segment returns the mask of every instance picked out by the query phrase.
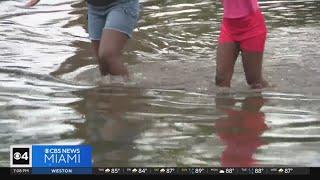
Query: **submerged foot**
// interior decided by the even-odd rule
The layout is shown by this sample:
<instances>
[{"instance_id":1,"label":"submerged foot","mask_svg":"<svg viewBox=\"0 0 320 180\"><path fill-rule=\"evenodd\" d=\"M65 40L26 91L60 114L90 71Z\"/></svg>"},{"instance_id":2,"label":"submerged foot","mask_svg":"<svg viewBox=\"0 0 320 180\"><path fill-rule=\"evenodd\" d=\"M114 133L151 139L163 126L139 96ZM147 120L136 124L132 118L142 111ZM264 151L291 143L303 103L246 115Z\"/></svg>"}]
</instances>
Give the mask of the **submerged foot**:
<instances>
[{"instance_id":1,"label":"submerged foot","mask_svg":"<svg viewBox=\"0 0 320 180\"><path fill-rule=\"evenodd\" d=\"M127 76L123 76L119 75L117 76L109 75L105 75L107 76L102 76L100 80L98 82L99 85L107 85L114 84L112 85L119 84L123 85L128 83L129 82L129 78Z\"/></svg>"},{"instance_id":2,"label":"submerged foot","mask_svg":"<svg viewBox=\"0 0 320 180\"><path fill-rule=\"evenodd\" d=\"M110 80L111 84L124 84L128 82L129 80L128 76L123 76L117 75L119 76L110 76Z\"/></svg>"},{"instance_id":3,"label":"submerged foot","mask_svg":"<svg viewBox=\"0 0 320 180\"><path fill-rule=\"evenodd\" d=\"M261 89L268 88L272 88L277 87L275 85L271 84L270 84L265 80L260 81L262 82L252 84L250 85L251 89Z\"/></svg>"}]
</instances>

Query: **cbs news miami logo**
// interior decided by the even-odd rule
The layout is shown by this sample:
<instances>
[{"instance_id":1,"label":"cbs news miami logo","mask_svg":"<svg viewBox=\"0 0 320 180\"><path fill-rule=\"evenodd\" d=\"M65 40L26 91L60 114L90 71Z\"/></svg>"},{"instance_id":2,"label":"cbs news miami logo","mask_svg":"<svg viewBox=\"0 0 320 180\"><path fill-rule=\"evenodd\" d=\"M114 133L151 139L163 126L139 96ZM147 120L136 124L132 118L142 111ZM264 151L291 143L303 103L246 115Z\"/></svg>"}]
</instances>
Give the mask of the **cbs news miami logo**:
<instances>
[{"instance_id":1,"label":"cbs news miami logo","mask_svg":"<svg viewBox=\"0 0 320 180\"><path fill-rule=\"evenodd\" d=\"M42 173L50 172L53 168L57 168L61 167L66 168L82 168L81 172L80 169L74 169L74 172L79 171L80 174L87 167L86 172L90 172L90 168L92 167L92 150L91 146L85 145L14 145L10 147L10 167L18 168L21 167L32 167L32 171Z\"/></svg>"}]
</instances>

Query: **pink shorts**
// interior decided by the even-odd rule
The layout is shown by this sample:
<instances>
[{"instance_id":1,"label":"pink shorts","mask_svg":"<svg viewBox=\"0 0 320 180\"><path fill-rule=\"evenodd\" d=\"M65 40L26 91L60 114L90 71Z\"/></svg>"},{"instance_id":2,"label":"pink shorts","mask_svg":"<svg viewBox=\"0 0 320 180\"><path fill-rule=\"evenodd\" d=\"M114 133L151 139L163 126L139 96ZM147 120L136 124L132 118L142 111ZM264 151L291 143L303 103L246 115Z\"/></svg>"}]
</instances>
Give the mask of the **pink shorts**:
<instances>
[{"instance_id":1,"label":"pink shorts","mask_svg":"<svg viewBox=\"0 0 320 180\"><path fill-rule=\"evenodd\" d=\"M267 29L265 24L265 20L260 10L247 16L246 17L233 19L227 18L223 18L220 35L219 40L219 44L232 42L240 44L240 48L242 51L259 52L264 52L265 42L266 41Z\"/></svg>"}]
</instances>

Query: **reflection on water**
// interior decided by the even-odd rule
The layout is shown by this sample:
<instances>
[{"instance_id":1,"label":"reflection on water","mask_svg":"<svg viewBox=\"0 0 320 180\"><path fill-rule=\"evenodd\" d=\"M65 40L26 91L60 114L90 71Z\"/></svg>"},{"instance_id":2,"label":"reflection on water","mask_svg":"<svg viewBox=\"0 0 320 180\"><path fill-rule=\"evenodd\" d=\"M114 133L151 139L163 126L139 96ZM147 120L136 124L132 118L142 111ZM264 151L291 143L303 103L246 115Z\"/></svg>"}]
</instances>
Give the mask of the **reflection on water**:
<instances>
[{"instance_id":1,"label":"reflection on water","mask_svg":"<svg viewBox=\"0 0 320 180\"><path fill-rule=\"evenodd\" d=\"M137 137L147 126L151 122L143 120L131 120L125 117L126 113L139 110L143 108L142 106L134 106L138 103L134 100L139 98L143 100L140 93L140 90L136 89L123 89L114 87L112 88L99 88L87 91L77 92L77 95L84 97L82 101L73 104L74 108L80 113L83 113L86 119L86 123L76 124L75 125L79 131L75 135L85 140L84 142L93 146L95 157L95 164L108 165L110 166L115 165L120 165L125 166L129 158L133 156L132 151L134 144L133 142ZM108 147L108 151L106 151L105 147Z\"/></svg>"},{"instance_id":2,"label":"reflection on water","mask_svg":"<svg viewBox=\"0 0 320 180\"><path fill-rule=\"evenodd\" d=\"M86 9L84 1L72 0L44 0L36 7L29 9L19 8L21 0L0 1L0 159L0 166L9 166L9 145L14 144L34 144L38 143L61 144L92 144L94 151L93 155L95 166L304 166L319 166L320 128L319 124L320 108L319 60L320 38L320 0L293 0L287 1L261 0L260 3L270 31L266 48L264 66L265 77L277 87L264 90L260 93L250 91L245 84L244 76L241 64L237 62L231 90L217 89L214 85L216 40L219 33L219 24L222 11L218 1L202 0L187 1L149 0L141 0L143 10L134 37L126 48L123 59L127 63L132 76L132 82L125 85L109 84L100 79L95 61L92 57L86 29Z\"/></svg>"},{"instance_id":3,"label":"reflection on water","mask_svg":"<svg viewBox=\"0 0 320 180\"><path fill-rule=\"evenodd\" d=\"M220 119L215 123L215 127L218 135L226 147L221 156L221 165L228 167L249 167L254 166L255 162L254 155L258 148L264 144L262 141L261 136L268 128L265 122L265 114L260 111L264 103L264 98L261 95L257 96L251 96L247 97L243 100L238 101L234 99L228 98L216 98L216 107L228 115ZM237 103L241 103L239 109L233 109Z\"/></svg>"}]
</instances>

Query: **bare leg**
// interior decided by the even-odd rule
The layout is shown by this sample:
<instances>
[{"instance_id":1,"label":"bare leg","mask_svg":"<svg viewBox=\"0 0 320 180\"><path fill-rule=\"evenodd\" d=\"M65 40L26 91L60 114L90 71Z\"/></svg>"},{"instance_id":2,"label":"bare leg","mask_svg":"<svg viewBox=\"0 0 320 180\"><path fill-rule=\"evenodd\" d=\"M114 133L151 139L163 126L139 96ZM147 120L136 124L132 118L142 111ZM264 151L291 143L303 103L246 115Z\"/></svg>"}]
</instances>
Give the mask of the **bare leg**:
<instances>
[{"instance_id":1,"label":"bare leg","mask_svg":"<svg viewBox=\"0 0 320 180\"><path fill-rule=\"evenodd\" d=\"M227 43L219 44L217 50L217 54L216 73L216 78L215 78L217 87L218 86L225 87L230 87L232 77L234 70L234 66L236 61L239 54L239 45L236 43L229 42L231 43Z\"/></svg>"},{"instance_id":2,"label":"bare leg","mask_svg":"<svg viewBox=\"0 0 320 180\"><path fill-rule=\"evenodd\" d=\"M128 71L120 59L121 53L128 39L128 36L120 32L106 29L103 32L102 38L100 44L98 55L101 68L102 75L110 74L113 75L120 75L125 77L128 78Z\"/></svg>"},{"instance_id":3,"label":"bare leg","mask_svg":"<svg viewBox=\"0 0 320 180\"><path fill-rule=\"evenodd\" d=\"M253 89L260 89L268 86L268 82L263 78L262 71L263 53L257 52L249 52L243 51L242 53L242 57L243 67L244 69L247 82L251 87Z\"/></svg>"},{"instance_id":4,"label":"bare leg","mask_svg":"<svg viewBox=\"0 0 320 180\"><path fill-rule=\"evenodd\" d=\"M100 59L99 58L99 54L100 40L92 40L92 43L91 44L93 53L98 62L99 66L99 69L102 76L104 76L108 74L107 72L109 71L105 71L105 69L109 69L108 68L106 63L102 63Z\"/></svg>"}]
</instances>

